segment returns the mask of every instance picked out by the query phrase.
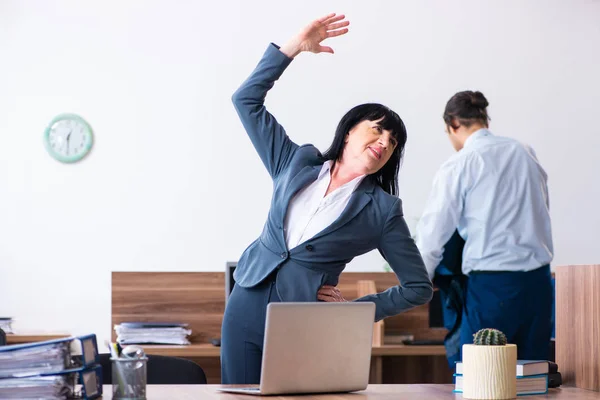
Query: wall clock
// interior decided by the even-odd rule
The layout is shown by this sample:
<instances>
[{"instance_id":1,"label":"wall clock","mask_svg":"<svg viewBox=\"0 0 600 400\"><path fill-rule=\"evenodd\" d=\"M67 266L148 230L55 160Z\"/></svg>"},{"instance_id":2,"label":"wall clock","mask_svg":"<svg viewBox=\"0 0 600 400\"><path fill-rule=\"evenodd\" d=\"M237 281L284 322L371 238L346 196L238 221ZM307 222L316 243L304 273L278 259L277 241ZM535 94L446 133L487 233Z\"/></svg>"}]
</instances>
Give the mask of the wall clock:
<instances>
[{"instance_id":1,"label":"wall clock","mask_svg":"<svg viewBox=\"0 0 600 400\"><path fill-rule=\"evenodd\" d=\"M44 143L49 154L58 161L69 163L77 162L83 158L90 152L93 142L93 134L90 125L82 118L75 114L61 114L53 119L49 124L44 133Z\"/></svg>"}]
</instances>

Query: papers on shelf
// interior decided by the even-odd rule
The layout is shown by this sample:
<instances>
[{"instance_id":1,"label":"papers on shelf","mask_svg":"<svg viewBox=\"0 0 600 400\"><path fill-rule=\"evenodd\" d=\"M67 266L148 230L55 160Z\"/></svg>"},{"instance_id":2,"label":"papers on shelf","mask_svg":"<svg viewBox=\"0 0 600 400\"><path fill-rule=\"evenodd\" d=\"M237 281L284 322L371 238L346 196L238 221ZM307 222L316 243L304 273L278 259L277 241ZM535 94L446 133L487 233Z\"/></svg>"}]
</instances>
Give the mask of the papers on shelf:
<instances>
[{"instance_id":1,"label":"papers on shelf","mask_svg":"<svg viewBox=\"0 0 600 400\"><path fill-rule=\"evenodd\" d=\"M0 329L2 329L5 333L10 334L14 333L14 332L11 325L13 321L12 318L2 317L0 317Z\"/></svg>"},{"instance_id":2,"label":"papers on shelf","mask_svg":"<svg viewBox=\"0 0 600 400\"><path fill-rule=\"evenodd\" d=\"M187 324L179 323L160 323L138 322L125 322L114 326L117 337L117 342L122 345L151 343L156 344L163 344L186 345L190 344L187 336L191 334L191 330L187 328Z\"/></svg>"}]
</instances>

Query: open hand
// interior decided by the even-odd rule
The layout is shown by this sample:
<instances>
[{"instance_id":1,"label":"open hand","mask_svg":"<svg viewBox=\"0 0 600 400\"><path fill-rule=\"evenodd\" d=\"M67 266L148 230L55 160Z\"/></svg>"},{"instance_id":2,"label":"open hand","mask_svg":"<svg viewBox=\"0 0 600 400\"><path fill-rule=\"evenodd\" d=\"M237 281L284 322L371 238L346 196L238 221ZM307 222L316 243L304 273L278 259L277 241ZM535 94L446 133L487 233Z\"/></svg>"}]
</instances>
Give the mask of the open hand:
<instances>
[{"instance_id":1,"label":"open hand","mask_svg":"<svg viewBox=\"0 0 600 400\"><path fill-rule=\"evenodd\" d=\"M317 299L321 301L330 302L345 302L347 301L342 295L340 291L337 287L327 285L323 285L319 290L317 294Z\"/></svg>"},{"instance_id":2,"label":"open hand","mask_svg":"<svg viewBox=\"0 0 600 400\"><path fill-rule=\"evenodd\" d=\"M280 49L285 54L289 57L293 58L302 51L317 53L325 52L334 54L333 48L326 46L322 46L320 43L327 38L339 36L347 33L348 29L349 21L344 21L345 15L338 15L332 13L314 21L304 28L299 34L294 37Z\"/></svg>"}]
</instances>

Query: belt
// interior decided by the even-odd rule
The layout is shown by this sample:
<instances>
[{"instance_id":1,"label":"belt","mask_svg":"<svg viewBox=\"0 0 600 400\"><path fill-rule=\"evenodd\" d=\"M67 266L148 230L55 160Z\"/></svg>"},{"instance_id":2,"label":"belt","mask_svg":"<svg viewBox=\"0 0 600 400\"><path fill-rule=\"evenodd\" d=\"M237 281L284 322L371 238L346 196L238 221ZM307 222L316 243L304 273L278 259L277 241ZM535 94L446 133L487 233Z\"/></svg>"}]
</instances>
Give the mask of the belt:
<instances>
[{"instance_id":1,"label":"belt","mask_svg":"<svg viewBox=\"0 0 600 400\"><path fill-rule=\"evenodd\" d=\"M532 270L527 271L517 270L473 270L469 272L469 275L486 274L494 274L515 273L523 273L532 272L542 268L549 267L549 265L544 265L539 267Z\"/></svg>"}]
</instances>

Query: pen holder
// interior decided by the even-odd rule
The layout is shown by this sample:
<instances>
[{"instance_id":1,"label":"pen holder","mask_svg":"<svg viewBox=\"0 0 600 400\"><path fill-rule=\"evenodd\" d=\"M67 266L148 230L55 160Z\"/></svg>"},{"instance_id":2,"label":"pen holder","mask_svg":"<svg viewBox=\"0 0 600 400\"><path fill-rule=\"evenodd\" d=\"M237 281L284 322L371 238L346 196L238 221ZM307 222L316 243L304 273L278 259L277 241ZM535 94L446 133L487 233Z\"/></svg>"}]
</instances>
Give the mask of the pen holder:
<instances>
[{"instance_id":1,"label":"pen holder","mask_svg":"<svg viewBox=\"0 0 600 400\"><path fill-rule=\"evenodd\" d=\"M111 358L112 366L112 377L113 399L126 400L146 400L147 368L147 356L140 358Z\"/></svg>"}]
</instances>

